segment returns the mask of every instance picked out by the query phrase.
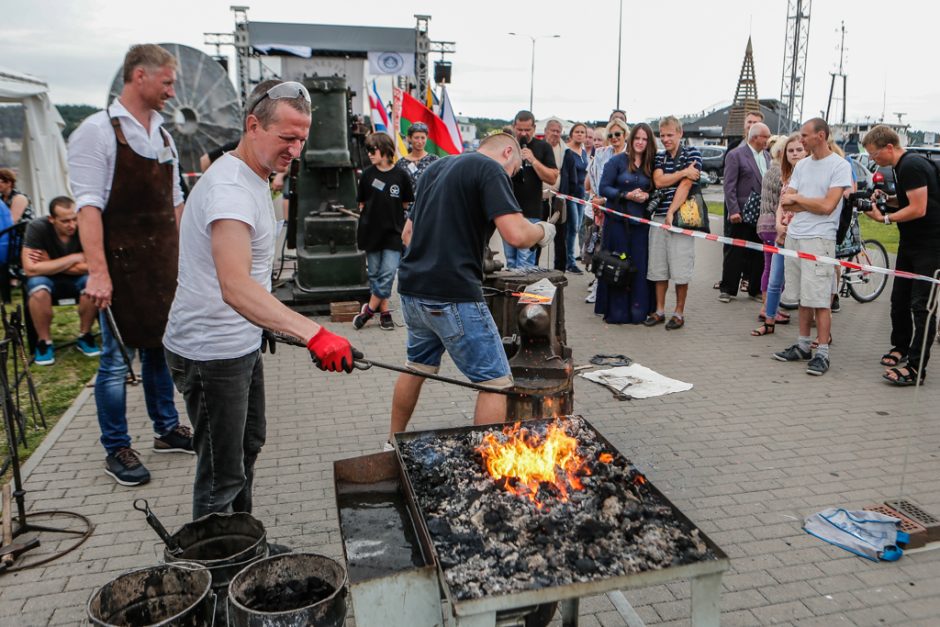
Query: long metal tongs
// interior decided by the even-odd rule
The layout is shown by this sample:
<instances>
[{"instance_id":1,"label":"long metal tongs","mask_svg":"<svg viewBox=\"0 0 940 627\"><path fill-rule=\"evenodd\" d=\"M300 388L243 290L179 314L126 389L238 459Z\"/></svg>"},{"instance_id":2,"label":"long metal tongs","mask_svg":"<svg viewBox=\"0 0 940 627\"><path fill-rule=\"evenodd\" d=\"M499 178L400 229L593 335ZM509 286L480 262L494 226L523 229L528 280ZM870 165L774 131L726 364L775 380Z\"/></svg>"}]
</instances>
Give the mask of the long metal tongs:
<instances>
[{"instance_id":1,"label":"long metal tongs","mask_svg":"<svg viewBox=\"0 0 940 627\"><path fill-rule=\"evenodd\" d=\"M374 367L411 375L484 392L508 395L514 394L509 390L500 389L420 371L364 358L355 358L353 365L355 369L365 371ZM274 355L276 342L299 347L307 348L306 343L299 339L291 336L265 329L263 333L262 346L268 348Z\"/></svg>"}]
</instances>

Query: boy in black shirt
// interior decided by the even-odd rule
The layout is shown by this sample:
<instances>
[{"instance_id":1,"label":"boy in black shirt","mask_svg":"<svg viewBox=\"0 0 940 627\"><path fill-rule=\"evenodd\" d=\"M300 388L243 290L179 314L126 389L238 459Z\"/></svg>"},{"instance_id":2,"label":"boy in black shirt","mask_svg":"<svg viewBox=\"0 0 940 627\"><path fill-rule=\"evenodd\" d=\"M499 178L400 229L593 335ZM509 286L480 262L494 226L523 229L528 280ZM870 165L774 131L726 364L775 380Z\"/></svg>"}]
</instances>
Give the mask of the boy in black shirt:
<instances>
[{"instance_id":1,"label":"boy in black shirt","mask_svg":"<svg viewBox=\"0 0 940 627\"><path fill-rule=\"evenodd\" d=\"M361 212L357 234L357 246L367 253L367 267L370 285L370 299L353 321L355 329L361 329L376 312L380 312L380 327L384 330L394 330L395 326L389 308L388 302L403 248L401 235L405 222L405 211L414 199L410 179L405 171L393 167L394 147L392 139L386 133L375 133L366 138L366 147L372 165L364 170L360 179L357 198Z\"/></svg>"},{"instance_id":2,"label":"boy in black shirt","mask_svg":"<svg viewBox=\"0 0 940 627\"><path fill-rule=\"evenodd\" d=\"M877 125L861 141L872 159L880 166L893 166L898 196L888 199L888 206L897 207L896 211L882 213L875 205L868 215L873 219L889 224L893 222L898 224L900 238L896 262L896 270L931 276L940 268L940 172L937 165L918 155L907 153L900 145L900 140L896 132L884 125ZM889 368L882 377L893 385L908 386L924 380L931 346L936 332L936 319L926 310L932 284L924 281L908 279L896 276L891 297L892 349L881 358L881 364ZM925 335L927 339L925 350L920 354ZM884 194L876 191L873 199Z\"/></svg>"}]
</instances>

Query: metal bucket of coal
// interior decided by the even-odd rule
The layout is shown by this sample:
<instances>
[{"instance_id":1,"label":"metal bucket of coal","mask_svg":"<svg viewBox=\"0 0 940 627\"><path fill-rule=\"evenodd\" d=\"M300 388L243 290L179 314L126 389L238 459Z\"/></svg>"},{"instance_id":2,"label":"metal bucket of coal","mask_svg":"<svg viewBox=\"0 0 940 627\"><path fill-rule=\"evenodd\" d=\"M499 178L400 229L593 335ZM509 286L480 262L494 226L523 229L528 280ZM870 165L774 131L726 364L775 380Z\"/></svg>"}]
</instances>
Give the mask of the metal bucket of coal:
<instances>
[{"instance_id":1,"label":"metal bucket of coal","mask_svg":"<svg viewBox=\"0 0 940 627\"><path fill-rule=\"evenodd\" d=\"M265 530L261 522L246 513L235 513L229 514L213 513L200 518L182 527L170 537L180 549L177 553L165 547L164 560L167 564L182 561L200 564L211 573L213 590L219 599L215 624L226 625L226 605L223 600L227 598L229 583L238 572L255 561L267 557L268 549Z\"/></svg>"},{"instance_id":2,"label":"metal bucket of coal","mask_svg":"<svg viewBox=\"0 0 940 627\"><path fill-rule=\"evenodd\" d=\"M199 627L212 623L216 598L212 591L212 579L208 570L198 565L180 563L154 566L124 573L95 591L86 605L86 613L89 624L100 626L154 626Z\"/></svg>"},{"instance_id":3,"label":"metal bucket of coal","mask_svg":"<svg viewBox=\"0 0 940 627\"><path fill-rule=\"evenodd\" d=\"M311 625L317 627L339 627L345 624L347 575L345 569L339 562L321 555L310 553L291 553L271 557L252 564L237 574L230 584L228 597L229 611L229 624L235 627L295 627Z\"/></svg>"}]
</instances>

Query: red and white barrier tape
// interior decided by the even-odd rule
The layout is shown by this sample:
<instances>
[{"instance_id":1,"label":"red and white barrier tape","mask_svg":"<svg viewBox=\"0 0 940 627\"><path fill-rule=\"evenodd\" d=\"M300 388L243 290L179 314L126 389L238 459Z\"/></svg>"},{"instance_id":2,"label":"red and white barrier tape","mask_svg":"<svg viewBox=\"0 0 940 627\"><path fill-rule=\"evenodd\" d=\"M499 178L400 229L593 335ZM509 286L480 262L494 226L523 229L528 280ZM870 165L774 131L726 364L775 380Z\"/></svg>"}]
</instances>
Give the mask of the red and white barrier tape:
<instances>
[{"instance_id":1,"label":"red and white barrier tape","mask_svg":"<svg viewBox=\"0 0 940 627\"><path fill-rule=\"evenodd\" d=\"M616 211L604 206L571 196L552 191L555 196L584 205L589 205L597 210L631 220L635 222L659 228L675 233L763 252L778 254L783 256L802 259L851 269L877 273L909 279L924 281L940 285L940 279L905 271L862 264L804 252L795 251L791 249L712 234L663 224L644 218L633 216Z\"/></svg>"}]
</instances>

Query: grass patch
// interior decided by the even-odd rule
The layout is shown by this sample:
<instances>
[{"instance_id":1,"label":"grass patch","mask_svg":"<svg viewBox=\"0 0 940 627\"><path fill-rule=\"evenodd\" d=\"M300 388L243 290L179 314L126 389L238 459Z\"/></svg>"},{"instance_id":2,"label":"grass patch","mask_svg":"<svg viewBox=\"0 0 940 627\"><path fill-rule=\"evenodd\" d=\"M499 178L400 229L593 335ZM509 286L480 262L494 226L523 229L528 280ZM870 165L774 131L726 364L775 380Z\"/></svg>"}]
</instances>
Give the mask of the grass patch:
<instances>
[{"instance_id":1,"label":"grass patch","mask_svg":"<svg viewBox=\"0 0 940 627\"><path fill-rule=\"evenodd\" d=\"M74 346L57 348L55 365L49 366L31 366L30 371L46 423L45 429L36 416L35 422L29 410L29 395L26 379L21 379L19 386L20 403L26 425L26 446L20 446L18 450L21 462L25 461L35 450L96 372L99 359L84 357ZM56 347L75 340L80 332L76 305L55 307L51 331L53 343ZM5 459L9 453L5 431L0 441L0 460ZM13 353L6 365L11 388L13 384ZM15 290L12 309L22 303L21 294ZM22 377L24 364L20 356L17 366ZM24 346L26 341L24 328ZM6 311L11 311L9 304Z\"/></svg>"},{"instance_id":2,"label":"grass patch","mask_svg":"<svg viewBox=\"0 0 940 627\"><path fill-rule=\"evenodd\" d=\"M859 222L862 239L874 239L883 244L889 253L896 254L898 250L899 236L899 231L896 225L886 225L871 219L864 215L859 215Z\"/></svg>"}]
</instances>

